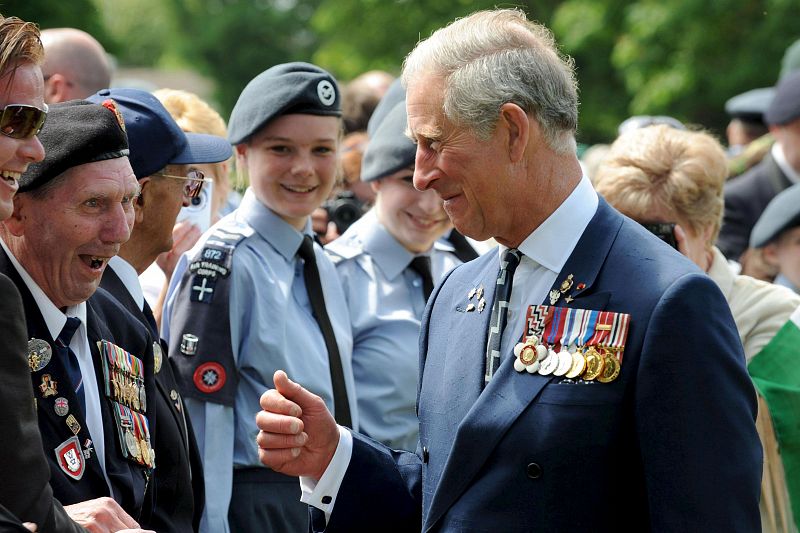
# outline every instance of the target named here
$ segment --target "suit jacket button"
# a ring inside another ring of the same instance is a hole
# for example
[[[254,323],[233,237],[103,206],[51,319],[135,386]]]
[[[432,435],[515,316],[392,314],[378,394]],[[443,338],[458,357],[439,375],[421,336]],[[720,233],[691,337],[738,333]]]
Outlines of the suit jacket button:
[[[429,452],[427,447],[423,445],[422,454],[423,463],[427,464],[429,459]]]
[[[527,465],[526,470],[527,476],[531,479],[538,479],[542,474],[542,469],[540,465],[536,463],[531,463]]]

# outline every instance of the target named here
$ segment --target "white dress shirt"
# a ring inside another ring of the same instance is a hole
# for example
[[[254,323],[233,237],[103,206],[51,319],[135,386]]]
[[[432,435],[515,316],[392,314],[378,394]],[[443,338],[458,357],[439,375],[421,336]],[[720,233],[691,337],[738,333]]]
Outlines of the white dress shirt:
[[[600,201],[589,180],[584,176],[564,202],[519,245],[518,250],[524,254],[514,274],[511,296],[508,309],[508,321],[502,337],[501,345],[504,349],[516,341],[515,336],[524,328],[525,313],[528,305],[538,305],[544,300],[595,213]],[[324,512],[327,522],[334,507],[337,495],[352,456],[352,436],[348,430],[339,426],[340,437],[337,449],[328,467],[319,481],[306,477],[300,477],[301,492],[301,501]],[[507,248],[500,245],[500,258]],[[323,498],[329,502],[323,504]]]
[[[1,238],[0,244],[33,297],[53,340],[59,336],[67,321],[67,317],[77,317],[82,322],[71,340],[69,346],[76,355],[83,379],[86,407],[85,418],[88,430],[92,438],[94,448],[110,492],[113,496],[113,490],[106,473],[105,458],[105,443],[98,385],[88,339],[86,303],[82,302],[78,305],[67,307],[64,312],[57,308],[19,262]]]

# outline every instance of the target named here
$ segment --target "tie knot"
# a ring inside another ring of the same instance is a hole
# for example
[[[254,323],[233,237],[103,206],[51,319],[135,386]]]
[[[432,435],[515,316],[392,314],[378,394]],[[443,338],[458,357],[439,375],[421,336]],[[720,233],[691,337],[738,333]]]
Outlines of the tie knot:
[[[502,259],[501,266],[501,270],[513,272],[519,264],[521,260],[522,254],[518,249],[513,248],[509,248],[504,254]]]
[[[298,255],[305,261],[312,261],[316,262],[314,251],[313,240],[309,235],[304,235],[303,239],[300,246],[298,250]]]
[[[71,340],[81,323],[80,319],[76,317],[67,317],[67,321],[57,339],[56,340],[63,346],[69,346]]]

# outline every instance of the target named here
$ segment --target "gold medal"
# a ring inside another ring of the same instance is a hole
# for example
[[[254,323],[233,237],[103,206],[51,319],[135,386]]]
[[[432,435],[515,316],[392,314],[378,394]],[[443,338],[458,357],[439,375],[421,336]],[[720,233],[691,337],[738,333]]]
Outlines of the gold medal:
[[[586,380],[590,381],[596,379],[603,372],[604,366],[604,358],[594,347],[590,347],[585,355],[586,363],[586,370],[582,377]]]
[[[602,383],[608,383],[614,380],[618,377],[621,368],[619,362],[616,357],[612,352],[609,352],[603,356],[605,362],[603,371],[597,378],[598,381]]]
[[[572,366],[568,372],[566,373],[565,377],[572,379],[576,378],[581,375],[584,371],[586,367],[586,360],[584,356],[580,351],[576,351],[576,352],[572,354]]]
[[[150,466],[150,449],[148,444],[146,440],[142,438],[139,441],[139,447],[141,451],[141,456],[142,462],[148,466]]]

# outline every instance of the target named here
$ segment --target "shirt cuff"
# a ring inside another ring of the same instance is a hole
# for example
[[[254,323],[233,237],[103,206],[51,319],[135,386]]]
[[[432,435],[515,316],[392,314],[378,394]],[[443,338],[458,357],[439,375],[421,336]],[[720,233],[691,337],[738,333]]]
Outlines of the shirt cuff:
[[[338,445],[330,463],[320,479],[316,480],[310,477],[300,476],[300,484],[302,493],[300,501],[316,508],[323,512],[327,523],[333,510],[339,489],[344,478],[352,456],[353,442],[351,433],[344,427],[338,425],[339,435]]]

